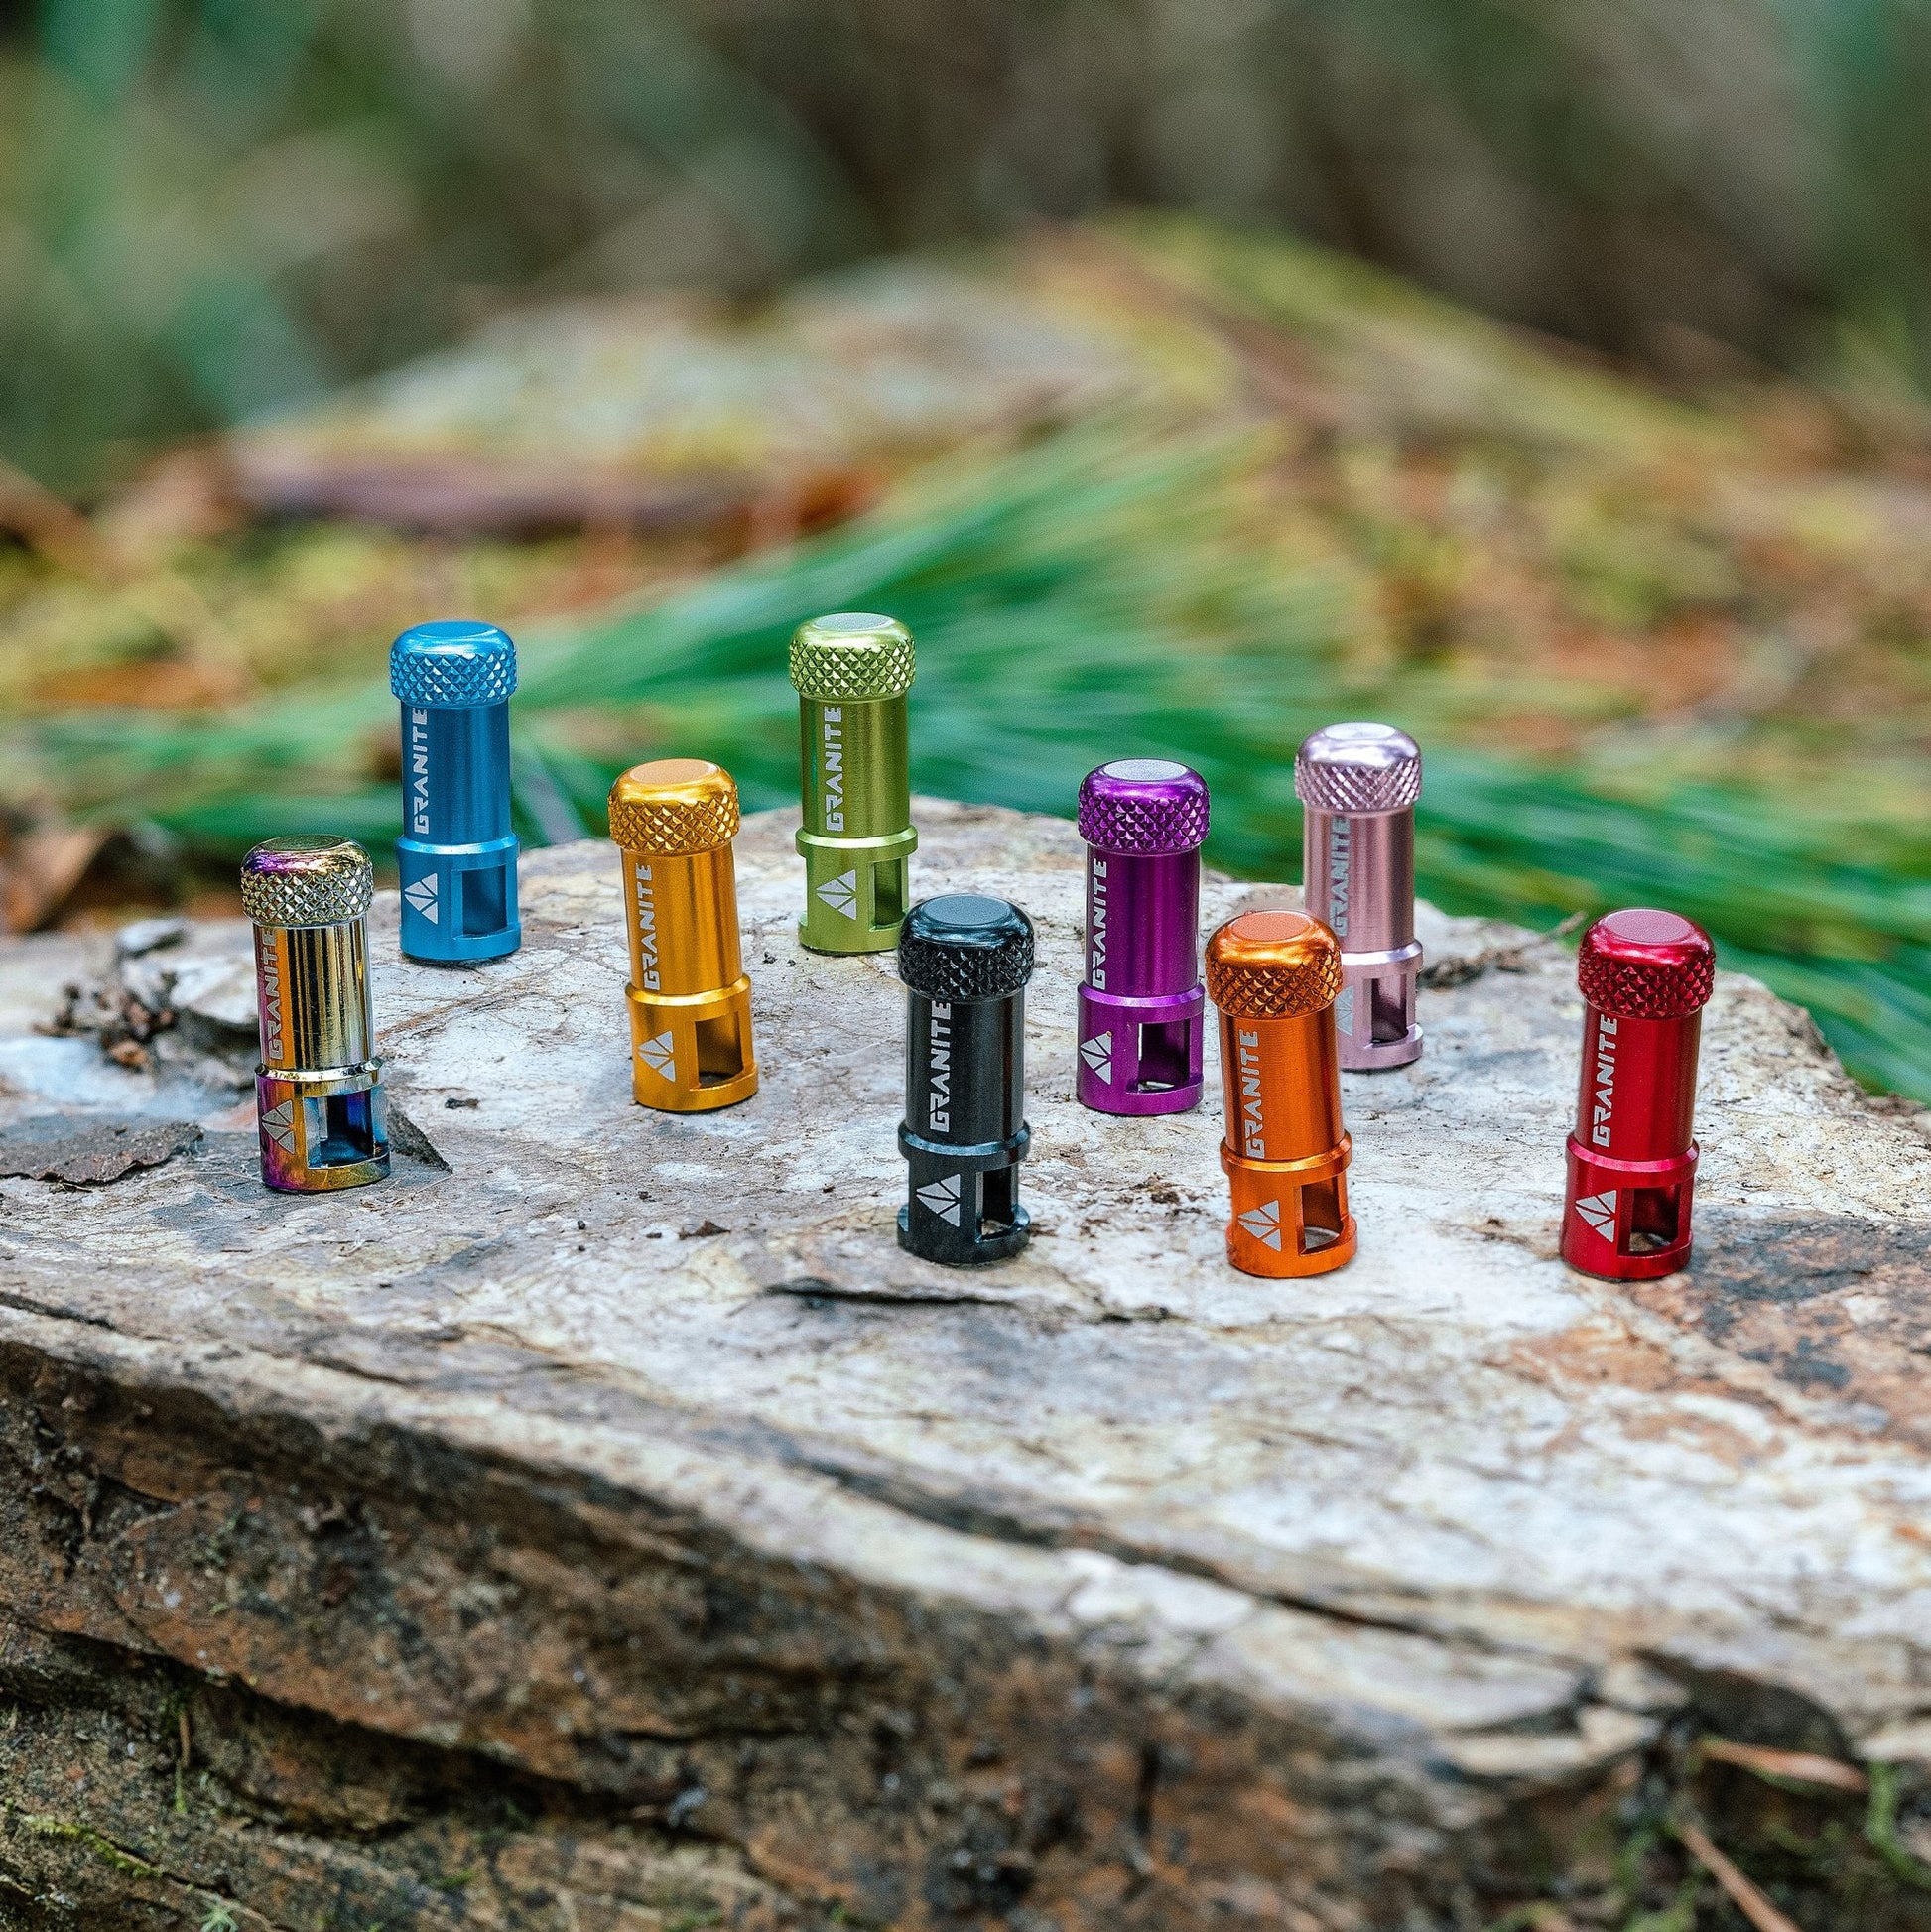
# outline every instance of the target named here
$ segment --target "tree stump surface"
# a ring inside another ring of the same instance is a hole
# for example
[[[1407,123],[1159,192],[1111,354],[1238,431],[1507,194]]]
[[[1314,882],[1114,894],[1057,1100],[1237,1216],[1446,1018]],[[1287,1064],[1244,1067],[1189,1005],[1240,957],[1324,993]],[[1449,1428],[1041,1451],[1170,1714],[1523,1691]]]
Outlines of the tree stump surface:
[[[1425,1057],[1407,1070],[1344,1078],[1359,1257],[1316,1281],[1264,1283],[1224,1265],[1219,1098],[1178,1119],[1108,1120],[1072,1101],[1083,850],[1068,824],[925,801],[914,889],[1000,892],[1034,916],[1042,962],[1028,996],[1031,1248],[990,1271],[944,1271],[897,1249],[903,999],[892,961],[802,954],[792,813],[747,818],[737,856],[762,1091],[713,1116],[655,1116],[630,1102],[617,857],[601,840],[526,856],[522,952],[474,969],[400,962],[393,893],[372,915],[377,1023],[397,1128],[392,1180],[329,1198],[275,1197],[258,1183],[246,925],[149,923],[122,938],[12,941],[0,957],[0,1924],[629,1928],[873,1926],[1413,1928],[1482,1924],[1545,1887],[1604,1885],[1620,1802],[1668,1726],[1875,1760],[1931,1758],[1931,1403],[1923,1389],[1931,1152],[1911,1118],[1866,1101],[1796,1010],[1727,974],[1705,1018],[1696,1266],[1661,1283],[1615,1286],[1571,1275],[1554,1255],[1581,1015],[1567,952],[1423,910],[1430,961],[1464,960],[1464,982],[1424,992]],[[1203,918],[1297,898],[1289,889],[1212,882]]]

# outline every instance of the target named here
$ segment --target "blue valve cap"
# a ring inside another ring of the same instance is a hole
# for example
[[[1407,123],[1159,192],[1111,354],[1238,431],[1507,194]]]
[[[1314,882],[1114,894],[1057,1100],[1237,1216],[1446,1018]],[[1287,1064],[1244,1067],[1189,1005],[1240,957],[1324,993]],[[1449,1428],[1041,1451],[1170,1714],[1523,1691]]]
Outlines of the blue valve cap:
[[[511,829],[508,701],[516,686],[515,646],[498,627],[473,621],[448,620],[415,625],[396,639],[390,655],[391,688],[401,707],[403,836],[396,843],[402,890],[401,951],[412,959],[445,965],[500,958],[517,950],[521,938],[517,901],[517,840]]]

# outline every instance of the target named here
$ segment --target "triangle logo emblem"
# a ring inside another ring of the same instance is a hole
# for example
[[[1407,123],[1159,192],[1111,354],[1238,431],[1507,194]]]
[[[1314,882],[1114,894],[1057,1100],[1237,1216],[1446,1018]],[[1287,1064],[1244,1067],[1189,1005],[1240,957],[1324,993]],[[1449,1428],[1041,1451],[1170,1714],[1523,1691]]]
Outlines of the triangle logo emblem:
[[[1578,1199],[1575,1205],[1578,1213],[1590,1226],[1607,1239],[1613,1239],[1617,1207],[1617,1194],[1611,1191]]]
[[[674,1079],[675,1053],[673,1033],[667,1030],[661,1034],[645,1041],[636,1050],[638,1058],[665,1080]]]
[[[845,917],[856,920],[857,885],[855,869],[840,874],[817,887],[817,895],[828,907]]]
[[[1263,1244],[1277,1251],[1281,1250],[1280,1203],[1277,1199],[1238,1216],[1238,1224],[1245,1232]]]
[[[959,1175],[950,1175],[917,1190],[916,1198],[928,1211],[956,1227],[961,1224],[961,1183]]]
[[[293,1126],[294,1100],[285,1100],[260,1116],[261,1130],[283,1151],[293,1152],[296,1145]]]
[[[1349,1037],[1353,1036],[1356,987],[1345,986],[1335,1001],[1336,1024],[1339,1035]]]
[[[408,904],[430,923],[438,923],[438,882],[435,874],[428,874],[404,888],[403,897]]]
[[[1112,1079],[1111,1056],[1112,1046],[1110,1029],[1080,1044],[1080,1053],[1085,1063],[1101,1082],[1110,1084]]]

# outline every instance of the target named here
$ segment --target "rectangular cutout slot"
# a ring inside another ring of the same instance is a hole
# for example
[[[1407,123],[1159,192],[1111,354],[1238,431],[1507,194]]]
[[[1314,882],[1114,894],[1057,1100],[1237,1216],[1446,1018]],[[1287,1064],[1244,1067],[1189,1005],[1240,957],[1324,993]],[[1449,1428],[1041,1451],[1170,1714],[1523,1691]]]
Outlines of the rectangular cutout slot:
[[[1139,1076],[1132,1089],[1137,1092],[1165,1091],[1185,1085],[1190,1077],[1189,1050],[1189,1025],[1183,1021],[1142,1024],[1139,1028]]]
[[[465,937],[484,937],[501,931],[508,923],[505,867],[497,866],[468,871],[460,875],[461,929]]]
[[[1658,1252],[1673,1246],[1678,1239],[1680,1189],[1639,1188],[1630,1191],[1629,1228],[1621,1247],[1622,1253],[1637,1254]]]
[[[714,1085],[734,1078],[743,1071],[744,1061],[738,1019],[731,1014],[695,1022],[700,1086]]]
[[[350,1164],[371,1159],[375,1153],[374,1117],[370,1091],[303,1100],[307,1165],[318,1167]]]
[[[980,1176],[980,1212],[978,1230],[981,1235],[994,1235],[1009,1231],[1013,1224],[1016,1170],[1008,1167],[989,1171]]]
[[[1370,982],[1370,1014],[1372,1043],[1379,1045],[1397,1042],[1405,1038],[1413,1021],[1408,994],[1412,983],[1406,976],[1398,974]]]
[[[1341,1237],[1345,1212],[1341,1180],[1337,1177],[1305,1186],[1300,1193],[1303,1226],[1302,1253],[1312,1253],[1332,1244]]]
[[[874,930],[888,930],[898,925],[905,916],[908,866],[905,860],[883,862],[872,868],[873,898],[871,923]]]

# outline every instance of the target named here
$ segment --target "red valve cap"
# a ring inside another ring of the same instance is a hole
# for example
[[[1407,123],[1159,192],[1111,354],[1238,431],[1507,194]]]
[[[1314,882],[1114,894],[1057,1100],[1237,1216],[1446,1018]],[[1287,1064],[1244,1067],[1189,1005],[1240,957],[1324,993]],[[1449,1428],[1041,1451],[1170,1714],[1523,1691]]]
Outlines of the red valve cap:
[[[1567,1145],[1568,1180],[1560,1245],[1564,1261],[1587,1274],[1620,1280],[1657,1278],[1686,1266],[1690,1256],[1694,1175],[1699,1152],[1692,1131],[1702,1010],[1713,989],[1716,957],[1709,936],[1694,923],[1666,910],[1629,909],[1605,915],[1584,935],[1577,974],[1586,1006],[1577,1122]]]

